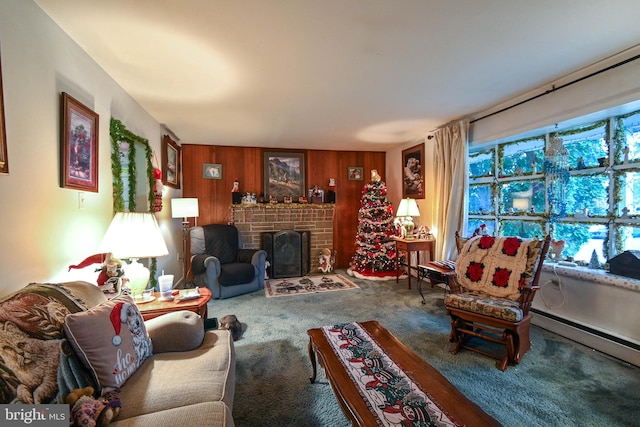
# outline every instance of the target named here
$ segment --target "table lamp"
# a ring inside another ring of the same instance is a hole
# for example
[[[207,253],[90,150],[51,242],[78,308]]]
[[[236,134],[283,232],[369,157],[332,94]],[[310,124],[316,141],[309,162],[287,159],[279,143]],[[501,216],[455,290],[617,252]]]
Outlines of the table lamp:
[[[187,262],[186,258],[187,254],[187,239],[189,228],[189,223],[188,218],[192,217],[196,219],[199,215],[198,198],[175,198],[171,200],[171,204],[172,218],[183,218],[182,224],[183,232],[183,252],[182,257],[183,259],[182,272],[185,284],[187,280],[186,276],[187,268]]]
[[[104,253],[109,252],[119,259],[126,258],[130,259],[130,264],[123,265],[124,275],[129,281],[128,286],[134,296],[142,293],[147,287],[150,276],[148,268],[138,262],[138,258],[147,258],[168,255],[168,250],[155,217],[152,213],[118,212],[114,217],[97,251]]]
[[[419,217],[420,215],[417,204],[415,199],[408,198],[402,199],[397,210],[396,216],[402,218],[402,225],[406,232],[406,239],[413,239],[414,235],[413,233],[415,226],[412,217]]]

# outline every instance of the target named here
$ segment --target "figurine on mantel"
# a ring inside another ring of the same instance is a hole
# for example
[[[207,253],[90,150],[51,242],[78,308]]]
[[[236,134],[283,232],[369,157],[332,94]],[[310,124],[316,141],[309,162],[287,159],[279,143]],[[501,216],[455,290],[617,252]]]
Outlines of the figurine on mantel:
[[[335,179],[330,177],[329,182],[329,190],[327,194],[327,203],[334,203],[336,202],[335,183]]]
[[[238,192],[240,191],[239,186],[239,181],[237,177],[234,181],[232,190],[230,191],[233,192]]]

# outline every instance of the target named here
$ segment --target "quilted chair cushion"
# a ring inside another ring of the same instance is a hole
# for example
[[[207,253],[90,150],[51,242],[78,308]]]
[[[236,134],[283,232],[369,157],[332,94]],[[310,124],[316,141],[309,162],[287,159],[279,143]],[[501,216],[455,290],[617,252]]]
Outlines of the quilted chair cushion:
[[[484,315],[512,322],[516,322],[522,320],[523,316],[523,312],[519,307],[517,302],[509,299],[500,299],[490,298],[478,293],[471,292],[462,294],[449,294],[445,295],[445,306],[456,308],[467,311],[484,314]]]
[[[485,294],[492,297],[516,300],[520,297],[519,288],[524,285],[531,276],[539,250],[534,249],[539,245],[539,239],[522,239],[518,237],[504,237],[476,236],[466,242],[456,262],[456,270],[458,282],[468,290]]]
[[[206,254],[212,255],[219,259],[220,263],[224,264],[237,262],[238,252],[239,247],[238,231],[236,227],[232,225],[218,224],[203,225],[205,240],[205,250]]]
[[[229,263],[227,264],[221,264],[219,280],[220,285],[225,286],[237,285],[251,282],[257,273],[253,264],[241,263]]]

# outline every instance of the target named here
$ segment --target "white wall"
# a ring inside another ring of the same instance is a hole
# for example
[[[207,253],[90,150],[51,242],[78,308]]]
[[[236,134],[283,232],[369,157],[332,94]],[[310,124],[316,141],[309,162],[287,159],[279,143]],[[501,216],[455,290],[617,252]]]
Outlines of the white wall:
[[[31,0],[3,0],[0,4],[0,47],[9,166],[10,175],[0,175],[0,273],[0,296],[18,289],[31,282],[60,281],[79,277],[95,278],[91,271],[67,273],[67,266],[78,262],[95,253],[113,214],[109,122],[112,116],[120,120],[133,132],[147,139],[160,157],[161,126],[120,87]],[[79,210],[78,191],[59,187],[60,142],[60,92],[67,92],[99,115],[99,193],[84,192],[85,206]],[[157,215],[171,255],[158,259],[159,271],[163,268],[179,277],[181,271],[176,256],[181,250],[180,220],[170,219],[169,199],[181,195],[180,191],[165,189],[165,209]]]

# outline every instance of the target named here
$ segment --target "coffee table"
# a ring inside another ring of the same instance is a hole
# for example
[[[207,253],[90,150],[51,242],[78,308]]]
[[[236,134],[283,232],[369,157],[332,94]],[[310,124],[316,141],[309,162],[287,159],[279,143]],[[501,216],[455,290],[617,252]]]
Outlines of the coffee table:
[[[499,422],[486,413],[478,406],[465,396],[439,372],[406,346],[376,321],[358,322],[395,362],[423,391],[427,393],[454,419],[461,425],[478,427],[483,426],[500,426]],[[324,334],[321,328],[307,330],[310,339],[308,349],[312,365],[312,375],[309,380],[314,384],[316,377],[316,357],[323,368],[342,409],[351,422],[353,426],[377,426],[377,419],[361,395],[357,387]]]
[[[201,295],[199,298],[183,301],[176,301],[175,296],[173,301],[159,301],[160,293],[155,291],[154,295],[155,299],[149,302],[135,302],[142,315],[144,320],[148,320],[174,311],[186,310],[194,312],[200,315],[203,319],[207,319],[208,313],[208,309],[207,304],[212,296],[211,290],[205,287],[200,287],[199,291]]]

